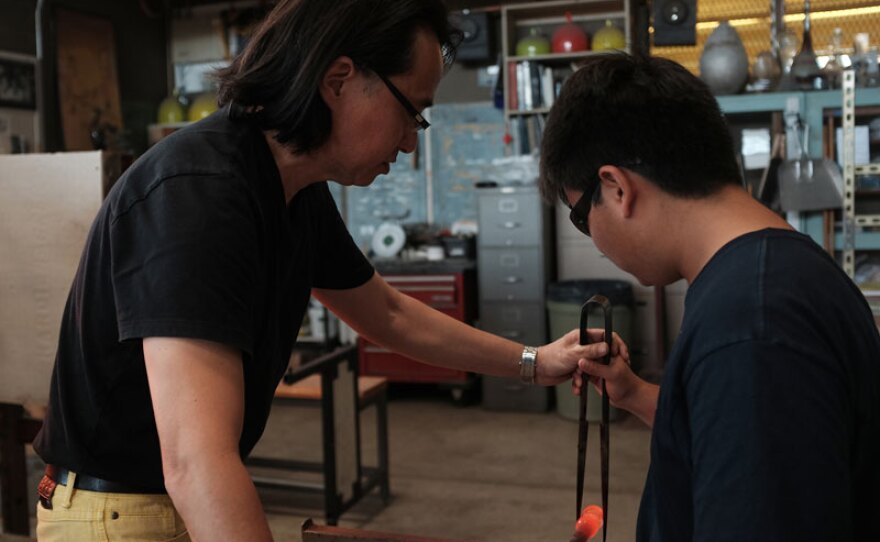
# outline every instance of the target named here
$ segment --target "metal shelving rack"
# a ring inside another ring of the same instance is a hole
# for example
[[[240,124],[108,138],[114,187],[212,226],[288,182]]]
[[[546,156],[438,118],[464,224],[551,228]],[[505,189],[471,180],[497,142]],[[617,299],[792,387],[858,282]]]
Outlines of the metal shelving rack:
[[[718,97],[717,101],[725,115],[756,114],[782,113],[792,108],[812,127],[824,126],[823,117],[827,110],[835,110],[842,107],[842,90],[817,91],[772,92]],[[832,244],[838,250],[843,250],[846,245],[845,235],[850,233],[853,247],[857,244],[860,250],[880,250],[880,227],[862,227],[860,231],[855,226],[871,226],[863,217],[859,219],[861,223],[857,224],[853,217],[853,227],[844,232],[842,227],[833,233]],[[822,213],[801,213],[799,230],[813,238],[817,243],[822,244],[824,227]],[[860,88],[850,98],[853,114],[856,107],[875,107],[880,105],[880,88]],[[823,158],[823,130],[811,128],[809,147],[812,158]],[[877,165],[873,165],[853,167],[853,174],[880,173]],[[855,183],[853,178],[851,195],[855,198]],[[844,144],[845,147],[854,149],[854,144],[848,145]],[[851,113],[851,123],[855,120]],[[845,113],[841,109],[841,117]]]
[[[843,78],[842,92],[843,132],[843,169],[844,187],[843,210],[843,269],[850,277],[854,276],[855,270],[856,228],[880,228],[880,214],[860,214],[856,212],[855,202],[856,196],[856,176],[861,175],[875,175],[880,174],[880,164],[875,164],[855,166],[855,74],[853,70],[845,70]]]

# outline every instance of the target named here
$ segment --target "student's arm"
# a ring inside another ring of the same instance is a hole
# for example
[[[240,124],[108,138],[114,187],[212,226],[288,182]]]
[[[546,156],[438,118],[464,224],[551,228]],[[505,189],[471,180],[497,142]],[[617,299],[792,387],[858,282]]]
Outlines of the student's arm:
[[[590,376],[591,382],[601,394],[599,383],[599,378],[605,378],[610,404],[615,407],[625,410],[635,415],[649,427],[653,427],[660,387],[643,380],[633,373],[630,367],[629,355],[626,346],[620,338],[615,334],[615,342],[619,341],[619,354],[612,357],[610,364],[606,366],[597,358],[580,360],[578,376],[582,372]],[[577,395],[580,389],[580,378],[576,377],[573,381],[573,391]]]
[[[836,362],[818,353],[798,352],[775,343],[750,341],[728,346],[690,364],[683,374],[691,443],[690,458],[693,472],[694,542],[767,542],[785,540],[853,540],[850,470],[852,418],[845,378]]]

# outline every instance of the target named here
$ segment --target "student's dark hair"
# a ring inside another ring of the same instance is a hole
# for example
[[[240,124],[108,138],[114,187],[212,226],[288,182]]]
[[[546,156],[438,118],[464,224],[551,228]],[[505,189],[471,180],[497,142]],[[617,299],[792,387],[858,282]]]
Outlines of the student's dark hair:
[[[228,67],[218,72],[220,105],[231,104],[233,115],[251,117],[264,130],[277,130],[276,140],[298,153],[306,153],[324,143],[330,135],[331,113],[319,93],[319,82],[332,61],[341,56],[351,57],[358,67],[389,76],[406,72],[412,67],[414,38],[420,28],[437,35],[447,68],[452,63],[461,33],[449,24],[447,9],[441,0],[281,0],[256,30],[245,48]]]
[[[699,198],[715,193],[724,185],[741,183],[741,176],[727,124],[714,97],[703,82],[680,65],[667,59],[622,53],[609,53],[590,57],[566,82],[547,119],[541,149],[540,185],[544,197],[551,201],[564,197],[563,188],[594,194],[598,181],[597,170],[604,165],[614,165],[632,170],[644,176],[668,193],[681,197]]]

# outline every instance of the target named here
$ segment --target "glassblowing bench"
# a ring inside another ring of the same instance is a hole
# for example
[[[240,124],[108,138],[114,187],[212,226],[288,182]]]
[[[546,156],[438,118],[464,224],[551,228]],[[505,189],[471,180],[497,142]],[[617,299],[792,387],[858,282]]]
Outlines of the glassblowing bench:
[[[326,522],[336,526],[339,516],[375,488],[379,488],[382,500],[386,505],[390,498],[388,455],[386,379],[381,377],[358,377],[358,347],[351,345],[338,347],[328,353],[320,355],[301,366],[288,372],[276,390],[275,397],[277,402],[289,405],[302,405],[321,408],[322,458],[321,462],[259,457],[251,457],[245,462],[249,466],[264,469],[319,473],[323,475],[322,483],[318,484],[283,476],[251,475],[256,486],[323,494]],[[370,406],[376,409],[377,466],[363,466],[362,461],[362,443],[360,431],[359,413]]]

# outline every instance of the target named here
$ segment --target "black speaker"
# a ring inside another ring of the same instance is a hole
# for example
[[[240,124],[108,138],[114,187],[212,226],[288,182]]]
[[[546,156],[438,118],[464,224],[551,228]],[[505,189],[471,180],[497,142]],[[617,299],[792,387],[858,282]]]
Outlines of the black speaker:
[[[653,41],[655,46],[678,45],[696,45],[696,0],[653,0],[653,21],[654,33]]]
[[[487,62],[496,60],[494,51],[495,47],[494,28],[487,12],[458,12],[450,15],[450,23],[463,32],[463,38],[457,49],[456,60],[464,62]]]

